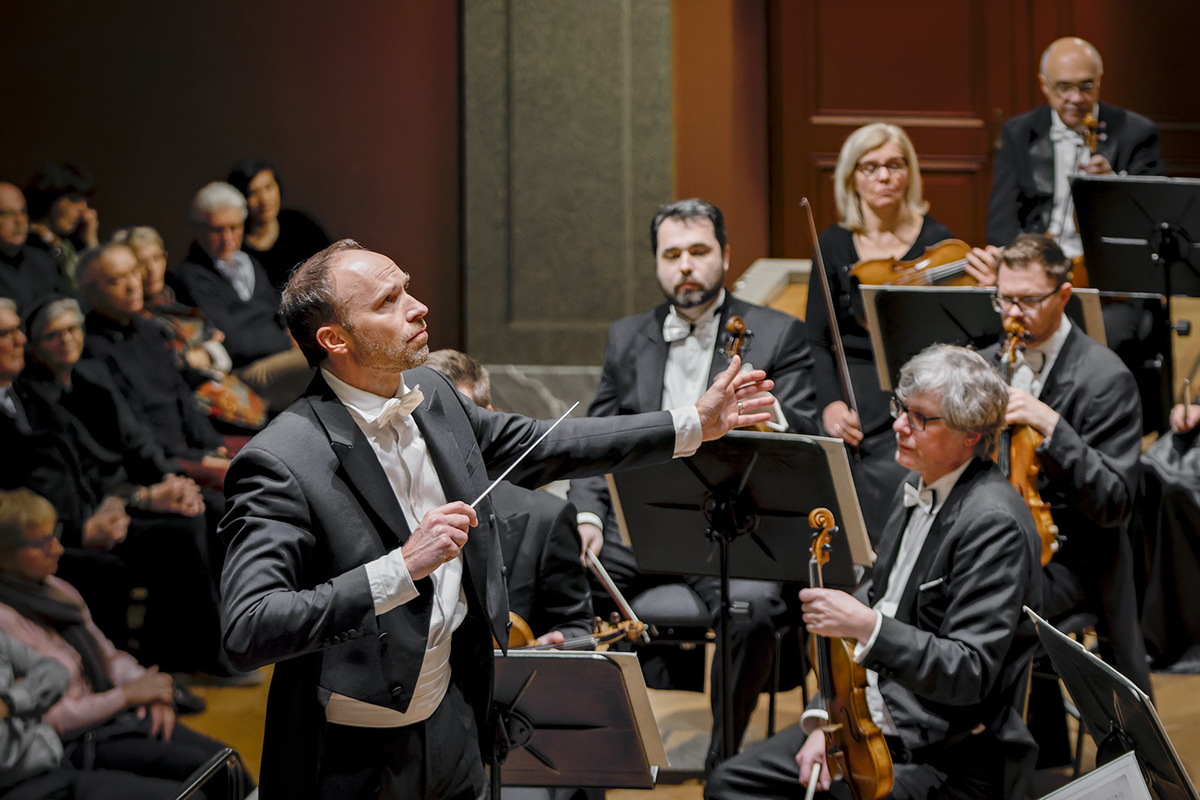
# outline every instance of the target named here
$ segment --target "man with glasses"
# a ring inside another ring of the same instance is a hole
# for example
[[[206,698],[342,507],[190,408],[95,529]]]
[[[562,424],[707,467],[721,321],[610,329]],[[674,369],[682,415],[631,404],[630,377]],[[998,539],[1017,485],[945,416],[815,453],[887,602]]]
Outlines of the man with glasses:
[[[1144,643],[1138,620],[1131,546],[1127,534],[1137,486],[1142,420],[1140,401],[1134,378],[1118,356],[1074,326],[1064,313],[1072,288],[1067,279],[1071,264],[1060,247],[1046,237],[1027,233],[1001,252],[995,306],[1001,314],[1022,324],[1026,333],[1025,349],[1018,354],[1009,395],[1007,423],[1030,426],[1045,438],[1036,452],[1042,466],[1038,488],[1064,538],[1054,558],[1044,569],[1044,617],[1058,623],[1082,611],[1097,615],[1101,657],[1149,694],[1151,690]],[[1035,683],[1030,722],[1042,748],[1041,767],[1070,761],[1060,699],[1054,703],[1055,712],[1039,720],[1038,685],[1046,689],[1051,700],[1059,698],[1057,683]],[[1044,721],[1058,729],[1053,740],[1039,725]],[[984,353],[999,361],[999,345]]]
[[[1041,591],[1037,536],[1029,512],[990,457],[1004,420],[1008,389],[984,357],[962,347],[935,344],[904,365],[891,406],[898,463],[912,472],[894,497],[871,580],[854,594],[812,587],[801,591],[806,629],[815,635],[846,638],[854,648],[853,658],[868,671],[867,708],[891,749],[895,778],[889,798],[1007,798],[1027,796],[1034,757],[1033,742],[1019,715],[1026,676],[1036,639],[1021,606],[1039,607]],[[724,763],[709,779],[704,796],[710,800],[801,797],[817,762],[823,767],[816,783],[821,790],[830,788],[825,736],[820,727],[827,714],[815,700],[797,725]]]
[[[1147,175],[1162,174],[1158,126],[1143,116],[1099,101],[1103,65],[1100,55],[1091,44],[1074,36],[1054,41],[1042,55],[1039,78],[1041,89],[1049,103],[1005,122],[1001,147],[995,158],[993,187],[989,205],[987,239],[991,245],[1005,246],[1023,232],[1052,233],[1070,258],[1082,254],[1070,196],[1068,176],[1079,173]],[[1090,114],[1098,120],[1100,140],[1094,155],[1083,139],[1086,116]]]

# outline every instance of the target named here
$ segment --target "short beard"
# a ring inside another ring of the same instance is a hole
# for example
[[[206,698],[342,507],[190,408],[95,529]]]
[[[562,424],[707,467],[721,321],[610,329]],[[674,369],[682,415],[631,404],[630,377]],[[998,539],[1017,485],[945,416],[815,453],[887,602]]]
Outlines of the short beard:
[[[676,307],[682,309],[689,309],[702,306],[717,297],[723,286],[719,283],[709,289],[689,289],[672,294],[664,291],[664,296]]]
[[[402,344],[394,342],[383,343],[355,336],[355,342],[358,349],[358,362],[363,367],[390,373],[399,373],[419,366],[425,362],[429,354],[428,344],[423,345],[420,349],[414,352]],[[353,330],[346,325],[347,330],[354,336]]]

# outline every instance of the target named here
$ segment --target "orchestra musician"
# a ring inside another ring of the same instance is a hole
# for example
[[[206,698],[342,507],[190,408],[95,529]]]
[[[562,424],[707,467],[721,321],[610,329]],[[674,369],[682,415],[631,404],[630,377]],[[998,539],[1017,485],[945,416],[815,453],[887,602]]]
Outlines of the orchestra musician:
[[[1047,104],[1005,122],[1000,149],[995,157],[993,186],[989,203],[987,237],[991,245],[1006,246],[1022,233],[1052,233],[1070,259],[1083,254],[1070,199],[1069,176],[1077,173],[1147,175],[1163,174],[1158,127],[1149,119],[1122,108],[1099,102],[1103,63],[1095,47],[1078,37],[1056,39],[1044,52],[1040,61],[1039,82]],[[1101,136],[1094,155],[1085,144],[1083,129],[1088,114],[1097,120]]]
[[[667,301],[650,311],[617,320],[610,329],[601,379],[588,415],[604,417],[652,411],[696,400],[729,363],[721,348],[730,339],[725,326],[733,315],[741,317],[751,334],[745,361],[764,371],[775,382],[770,428],[776,432],[817,433],[813,362],[802,322],[795,317],[736,298],[724,289],[730,254],[721,210],[701,199],[688,199],[662,207],[651,222],[651,241],[659,283]],[[732,625],[733,740],[739,743],[761,691],[766,687],[773,658],[777,620],[787,612],[779,584],[738,579],[731,582],[732,600],[749,602],[749,617],[735,619]],[[604,478],[574,480],[568,498],[580,509],[579,530],[586,546],[597,554],[623,594],[631,599],[657,584],[683,580],[701,597],[717,624],[720,605],[719,581],[713,576],[651,576],[640,573],[632,550],[622,542]],[[723,735],[719,649],[713,662],[712,699],[714,721],[707,768],[718,762]]]
[[[439,373],[420,366],[428,355],[427,308],[407,291],[409,277],[388,257],[341,239],[295,269],[283,294],[283,311],[292,335],[317,373],[305,394],[254,438],[231,463],[225,483],[229,506],[219,532],[229,545],[222,581],[223,643],[233,663],[246,670],[277,661],[268,700],[260,788],[262,798],[474,798],[486,795],[483,759],[495,741],[487,724],[493,671],[492,640],[506,641],[508,617],[494,507],[483,495],[488,483],[550,429],[551,423],[480,409]],[[737,358],[696,404],[624,419],[565,419],[509,475],[514,482],[536,485],[549,479],[641,466],[687,454],[736,426],[765,422],[770,382],[760,370],[739,373]]]
[[[1072,289],[1067,276],[1072,265],[1056,242],[1039,234],[1024,234],[1000,253],[995,305],[998,312],[1021,323],[1028,336],[1014,370],[1006,423],[1030,426],[1045,438],[1035,451],[1042,464],[1038,488],[1064,538],[1052,561],[1044,567],[1044,617],[1055,624],[1082,610],[1096,614],[1101,657],[1150,695],[1151,691],[1145,646],[1139,623],[1132,550],[1127,531],[1137,490],[1142,420],[1140,400],[1134,378],[1116,354],[1086,335],[1064,313]],[[1058,682],[1035,678],[1030,705],[1030,725],[1042,749],[1038,767],[1070,762]],[[999,364],[999,344],[984,352]]]
[[[854,644],[854,659],[868,671],[867,699],[871,720],[882,729],[892,754],[894,781],[890,798],[1010,798],[1027,796],[1036,747],[1021,718],[1026,675],[1037,637],[1021,606],[1038,607],[1041,598],[1040,545],[1029,511],[990,457],[1005,418],[1007,387],[985,358],[962,347],[934,344],[904,365],[891,407],[898,463],[911,473],[890,504],[891,512],[872,577],[853,594],[812,587],[801,591],[806,628],[814,635],[845,638]],[[812,704],[798,724],[726,762],[710,778],[704,795],[711,800],[803,797],[814,762],[822,765],[817,787],[830,789],[825,734],[820,728],[826,712]]]
[[[854,479],[867,526],[873,541],[877,541],[887,520],[887,503],[906,473],[895,464],[895,442],[888,413],[889,394],[880,388],[860,293],[849,272],[860,261],[887,258],[910,260],[919,257],[929,247],[952,237],[950,230],[927,214],[928,203],[923,200],[921,175],[915,149],[903,129],[893,124],[873,123],[855,130],[842,146],[834,175],[835,193],[840,221],[820,234],[819,241],[851,383],[859,407],[857,413],[848,405],[836,367],[837,359],[825,301],[815,279],[811,280],[805,317],[816,363],[817,400],[824,432],[856,448],[860,457],[854,466]],[[983,286],[995,281],[988,262],[974,252],[968,256],[967,273]]]

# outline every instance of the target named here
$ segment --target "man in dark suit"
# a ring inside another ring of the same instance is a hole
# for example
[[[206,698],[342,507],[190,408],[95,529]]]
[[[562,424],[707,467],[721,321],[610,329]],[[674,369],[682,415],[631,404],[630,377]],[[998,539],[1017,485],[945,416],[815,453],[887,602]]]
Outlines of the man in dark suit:
[[[62,276],[52,258],[43,250],[26,244],[29,230],[29,219],[24,195],[14,184],[0,181],[0,296],[12,299],[16,302],[19,313],[27,314],[41,301],[52,296],[70,294],[71,288]]]
[[[998,312],[1023,324],[1028,337],[1014,370],[1007,422],[1031,426],[1046,439],[1036,450],[1042,466],[1039,490],[1065,540],[1045,570],[1044,617],[1056,623],[1081,610],[1097,614],[1101,656],[1146,692],[1151,692],[1144,640],[1139,626],[1131,544],[1127,533],[1137,488],[1142,424],[1140,401],[1134,378],[1118,357],[1074,326],[1063,312],[1072,290],[1067,278],[1072,265],[1055,242],[1033,233],[1020,237],[1001,253],[995,302]],[[1057,684],[1035,681],[1030,723],[1044,749],[1041,764],[1050,765],[1069,757]],[[1037,701],[1044,690],[1055,711]],[[1043,721],[1054,726],[1055,734],[1041,733]],[[984,354],[999,359],[998,345]]]
[[[490,495],[497,517],[503,561],[506,569],[507,594],[510,612],[524,620],[540,644],[558,644],[575,637],[587,636],[593,629],[592,599],[586,571],[579,558],[581,543],[576,526],[575,506],[541,489],[526,489],[502,480]],[[478,407],[492,410],[490,377],[487,369],[469,355],[455,350],[443,349],[431,353],[425,365],[445,375],[461,393],[472,399]]]
[[[964,348],[935,344],[903,367],[893,403],[898,462],[916,473],[897,495],[870,581],[853,595],[829,589],[803,589],[804,622],[811,634],[849,639],[855,660],[868,670],[867,704],[872,722],[882,730],[892,754],[896,781],[888,797],[903,800],[931,797],[1009,798],[1026,796],[1036,748],[1020,717],[1026,676],[1036,638],[1022,606],[1037,608],[1041,595],[1037,538],[1029,512],[989,456],[1003,423],[1007,388],[984,358]],[[826,712],[815,702],[800,723],[725,763],[707,782],[706,798],[801,797],[814,764],[821,764],[818,787],[830,788],[824,731],[818,727]]]
[[[1071,36],[1053,42],[1042,55],[1039,80],[1048,104],[1005,122],[1001,146],[994,163],[994,179],[988,212],[987,239],[990,245],[1005,246],[1023,232],[1053,233],[1071,258],[1082,253],[1069,199],[1068,176],[1078,173],[1148,175],[1163,174],[1158,127],[1147,118],[1125,109],[1099,102],[1103,65],[1097,49],[1085,41]],[[1095,154],[1087,147],[1083,137],[1085,118],[1090,112],[1099,122],[1100,139]]]
[[[226,649],[235,664],[246,670],[277,661],[268,704],[261,785],[262,797],[451,798],[484,796],[483,755],[493,745],[487,722],[493,673],[491,638],[506,641],[508,616],[495,514],[484,488],[550,428],[550,423],[479,409],[436,371],[419,367],[428,353],[424,305],[407,293],[408,276],[391,259],[342,239],[295,270],[284,292],[283,309],[293,336],[313,366],[321,368],[305,395],[253,439],[232,462],[226,482],[230,508],[221,526],[229,547],[222,582]],[[737,425],[764,420],[768,400],[750,396],[771,384],[760,370],[738,374],[736,360],[698,404],[624,420],[565,420],[508,477],[534,486],[548,479],[639,466],[686,454]]]
[[[802,322],[795,317],[737,299],[723,289],[730,260],[721,210],[707,201],[691,199],[664,206],[651,223],[651,242],[660,286],[668,301],[650,311],[618,320],[611,328],[600,383],[588,413],[595,418],[653,411],[697,399],[729,363],[722,349],[731,340],[725,326],[734,315],[742,318],[749,333],[744,349],[745,361],[764,371],[775,381],[770,429],[781,432],[818,434],[814,364]],[[776,620],[785,612],[778,584],[737,579],[731,586],[733,600],[748,604],[749,616],[735,620],[732,629],[733,741],[739,744],[760,692],[766,687],[774,652]],[[642,575],[630,548],[622,543],[605,480],[601,477],[574,481],[568,497],[580,509],[579,529],[585,545],[597,554],[624,594],[631,599],[655,585],[682,580],[674,577]],[[716,764],[723,739],[720,652],[714,659],[712,703],[715,718],[707,766]],[[719,582],[714,578],[697,576],[686,579],[717,621],[720,604]]]

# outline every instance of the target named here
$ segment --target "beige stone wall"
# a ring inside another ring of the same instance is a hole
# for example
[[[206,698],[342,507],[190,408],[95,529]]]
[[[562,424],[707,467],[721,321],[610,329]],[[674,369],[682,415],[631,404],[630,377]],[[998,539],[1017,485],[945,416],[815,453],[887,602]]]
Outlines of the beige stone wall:
[[[671,199],[673,174],[670,0],[463,0],[464,278],[466,350],[486,363],[600,364],[608,326],[617,318],[649,308],[659,300],[647,227],[658,205]]]

